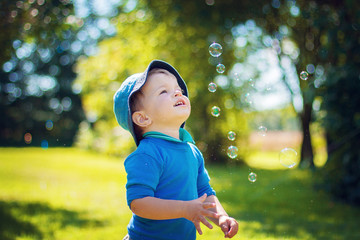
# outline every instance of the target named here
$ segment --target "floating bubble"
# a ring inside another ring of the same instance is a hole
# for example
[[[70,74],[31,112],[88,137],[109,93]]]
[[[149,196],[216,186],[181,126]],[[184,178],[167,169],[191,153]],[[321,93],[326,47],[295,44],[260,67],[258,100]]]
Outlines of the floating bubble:
[[[312,64],[308,64],[306,67],[306,71],[311,74],[313,74],[315,71],[315,66]]]
[[[225,66],[223,64],[219,63],[216,67],[216,71],[221,74],[225,72]]]
[[[65,111],[69,111],[71,109],[72,105],[72,101],[70,97],[64,97],[61,102],[61,104],[63,107]]]
[[[239,82],[241,79],[240,74],[236,72],[233,74],[233,79],[237,82]]]
[[[246,103],[251,104],[252,104],[252,99],[250,93],[246,93],[244,96],[244,99]]]
[[[302,71],[300,74],[300,78],[303,80],[307,80],[309,76],[309,75],[306,71]]]
[[[32,137],[31,133],[26,133],[24,136],[24,140],[26,144],[30,144],[32,141]]]
[[[232,131],[229,131],[228,134],[228,138],[230,141],[234,141],[236,137],[236,133]]]
[[[266,136],[267,132],[267,128],[264,126],[260,126],[258,129],[258,134],[262,136]]]
[[[255,182],[257,179],[257,174],[253,172],[251,172],[250,174],[249,172],[248,179],[250,182]]]
[[[207,5],[211,6],[214,5],[215,1],[213,0],[207,0],[205,1]]]
[[[215,83],[211,82],[208,86],[208,90],[213,93],[214,92],[217,90],[217,85]]]
[[[248,81],[249,85],[252,87],[256,86],[255,85],[255,84],[254,80],[250,78]]]
[[[285,148],[280,151],[279,159],[281,164],[285,167],[289,168],[293,168],[299,161],[298,156],[297,158],[297,153],[294,149],[290,148]]]
[[[209,47],[209,52],[211,56],[215,57],[219,57],[222,53],[222,46],[218,43],[214,43],[216,42],[212,43]]]
[[[213,106],[211,110],[211,114],[215,117],[219,117],[220,113],[220,111],[221,111],[219,107],[215,106]]]
[[[41,145],[42,148],[44,149],[48,149],[48,147],[49,145],[47,140],[42,140]]]
[[[227,150],[227,155],[232,159],[236,158],[238,153],[238,148],[235,146],[229,146]]]
[[[49,120],[47,120],[45,124],[46,129],[50,131],[51,130],[53,129],[53,121]]]

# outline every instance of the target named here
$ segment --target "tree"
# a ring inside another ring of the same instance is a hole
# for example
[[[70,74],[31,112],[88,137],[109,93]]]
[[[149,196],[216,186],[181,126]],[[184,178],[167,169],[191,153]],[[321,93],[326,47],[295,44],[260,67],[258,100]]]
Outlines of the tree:
[[[80,98],[78,94],[81,90],[78,85],[72,85],[76,75],[74,68],[75,59],[83,55],[93,55],[96,51],[96,41],[114,33],[105,16],[96,16],[93,8],[89,9],[88,13],[80,18],[75,15],[72,2],[68,0],[52,1],[37,0],[21,1],[11,1],[5,0],[0,2],[0,14],[3,20],[0,24],[1,33],[0,42],[3,49],[0,59],[1,68],[0,73],[1,85],[0,92],[0,113],[2,117],[0,121],[0,145],[15,146],[31,144],[37,146],[70,146],[73,142],[80,122],[85,119]]]
[[[326,130],[328,161],[326,165],[319,175],[321,178],[322,187],[331,193],[337,198],[349,203],[360,206],[360,153],[359,149],[360,143],[360,111],[359,102],[360,80],[359,82],[360,70],[360,47],[359,43],[360,37],[359,29],[360,25],[359,13],[360,5],[357,1],[345,1],[341,3],[332,3],[327,10],[327,19],[333,19],[333,22],[326,28],[328,29],[323,46],[323,52],[326,56],[330,66],[328,72],[321,94],[323,100],[322,109],[326,114],[323,119],[323,123]]]
[[[359,22],[358,15],[359,3],[355,1],[285,1],[275,0],[259,3],[252,1],[185,1],[175,0],[162,2],[139,1],[136,9],[126,14],[122,14],[114,20],[117,24],[118,36],[101,43],[99,55],[80,62],[78,82],[84,86],[84,96],[86,109],[99,117],[92,127],[94,136],[101,136],[102,142],[114,142],[114,131],[112,137],[105,134],[117,128],[109,104],[112,94],[129,74],[143,70],[151,58],[161,58],[168,61],[178,68],[189,85],[191,101],[196,104],[189,126],[195,137],[208,146],[208,158],[214,157],[223,162],[226,158],[218,149],[229,143],[219,139],[230,127],[246,131],[246,121],[236,121],[244,116],[242,112],[241,90],[235,84],[230,75],[222,79],[223,85],[216,93],[215,98],[206,91],[207,85],[215,76],[212,65],[221,62],[230,69],[239,62],[245,62],[248,56],[257,48],[272,48],[278,58],[278,64],[283,70],[283,79],[293,97],[294,107],[298,113],[304,136],[301,153],[304,166],[313,166],[313,155],[310,131],[310,123],[315,120],[312,107],[315,98],[322,100],[322,107],[324,124],[327,134],[329,162],[324,172],[327,180],[334,176],[336,180],[328,182],[327,188],[336,195],[357,204],[359,194],[357,165],[359,165],[358,134],[359,111],[357,97],[359,69]],[[260,29],[261,34],[256,36],[262,40],[252,38],[241,46],[235,44],[236,29],[251,18]],[[206,63],[206,47],[213,41],[223,42],[225,51],[220,59],[209,59],[210,64]],[[209,108],[216,104],[221,104],[228,100],[236,107],[225,111],[221,120],[209,117]],[[310,75],[307,80],[301,80],[299,76],[302,71],[307,71]],[[100,87],[95,86],[96,81],[100,81]],[[340,136],[344,136],[342,140],[336,140]]]
[[[330,192],[336,197],[352,204],[360,205],[360,177],[359,172],[360,154],[358,149],[359,143],[359,113],[360,109],[358,105],[359,78],[360,74],[359,41],[360,37],[359,32],[360,21],[358,17],[360,4],[356,1],[324,1],[315,2],[297,1],[296,5],[297,9],[290,10],[290,14],[298,12],[301,18],[292,18],[279,9],[277,21],[266,28],[277,25],[284,22],[296,24],[291,29],[291,37],[299,49],[299,57],[296,63],[297,73],[305,69],[314,73],[314,77],[310,76],[309,80],[300,82],[303,99],[303,113],[300,115],[305,136],[308,131],[309,122],[313,121],[312,110],[312,103],[316,97],[322,101],[322,121],[326,134],[328,153],[328,161],[324,168],[319,171],[321,177],[322,187]],[[312,157],[312,151],[310,151],[311,139],[305,137],[303,142],[302,153],[304,159]]]
[[[161,59],[167,61],[177,68],[189,87],[192,104],[192,115],[186,125],[193,135],[208,161],[226,162],[228,158],[226,154],[227,147],[231,144],[226,137],[228,131],[236,129],[238,136],[238,146],[244,146],[240,149],[239,156],[243,153],[246,145],[241,143],[247,134],[247,125],[240,106],[235,106],[233,111],[225,110],[224,103],[226,99],[237,98],[241,89],[237,88],[230,94],[226,94],[224,89],[219,88],[215,93],[208,92],[208,84],[216,77],[215,65],[210,65],[208,61],[216,64],[218,60],[227,65],[233,57],[231,53],[231,44],[225,46],[222,58],[214,59],[209,55],[208,48],[212,41],[221,40],[215,35],[209,39],[215,30],[209,27],[209,23],[203,15],[196,17],[197,12],[193,10],[193,3],[177,3],[173,4],[169,3],[147,2],[139,2],[136,9],[128,13],[123,13],[113,20],[117,27],[117,36],[99,43],[99,54],[79,62],[78,69],[79,75],[76,82],[83,86],[84,107],[87,112],[91,112],[98,118],[91,127],[92,131],[82,131],[81,139],[89,138],[89,134],[100,139],[101,145],[97,141],[89,142],[90,146],[109,152],[120,154],[125,150],[122,146],[128,147],[129,141],[129,135],[124,134],[116,122],[112,110],[112,97],[122,81],[131,74],[142,71],[152,59]],[[220,117],[216,118],[210,115],[211,108],[216,105],[222,109]],[[224,31],[220,25],[220,31]]]
[[[2,69],[0,73],[1,81],[1,102],[0,106],[1,116],[1,133],[0,144],[4,146],[32,144],[45,147],[49,145],[71,145],[79,123],[83,116],[80,99],[73,91],[71,84],[76,75],[71,68],[75,58],[71,51],[71,41],[73,37],[73,32],[81,23],[73,14],[73,8],[69,1],[65,0],[59,1],[31,1],[1,1],[1,14],[5,21],[0,22],[2,34],[0,38],[1,45],[5,50],[0,58]]]

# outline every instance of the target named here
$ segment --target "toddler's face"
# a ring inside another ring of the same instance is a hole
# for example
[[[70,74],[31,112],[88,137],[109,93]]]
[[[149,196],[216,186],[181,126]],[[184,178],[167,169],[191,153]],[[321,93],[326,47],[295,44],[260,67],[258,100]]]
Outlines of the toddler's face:
[[[145,84],[141,90],[143,94],[142,101],[142,109],[152,119],[153,123],[158,126],[166,128],[174,125],[180,127],[182,123],[186,121],[189,116],[191,111],[191,107],[189,99],[184,95],[182,94],[182,90],[178,84],[176,77],[166,70],[162,69],[155,69],[151,71]]]

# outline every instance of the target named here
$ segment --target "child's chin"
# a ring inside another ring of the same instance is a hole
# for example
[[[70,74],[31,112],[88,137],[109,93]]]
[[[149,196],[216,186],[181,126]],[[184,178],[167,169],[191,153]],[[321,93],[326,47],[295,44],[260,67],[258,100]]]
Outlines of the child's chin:
[[[187,120],[189,118],[190,114],[189,112],[188,114],[184,114],[179,116],[178,119],[180,123],[181,121],[181,124]]]

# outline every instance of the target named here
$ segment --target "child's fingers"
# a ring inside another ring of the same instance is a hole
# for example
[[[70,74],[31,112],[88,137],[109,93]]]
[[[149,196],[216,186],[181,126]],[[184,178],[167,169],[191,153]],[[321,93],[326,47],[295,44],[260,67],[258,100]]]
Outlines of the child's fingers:
[[[194,221],[196,222],[193,222],[197,231],[201,236],[202,234],[202,230],[201,229],[200,222],[198,221]]]
[[[197,198],[202,202],[204,202],[206,200],[207,196],[207,195],[205,192],[201,197]]]
[[[213,227],[207,220],[205,217],[201,217],[200,220],[204,225],[210,229],[214,228]]]
[[[238,230],[238,224],[236,220],[234,219],[230,219],[232,220],[228,221],[230,229],[229,229],[227,233],[225,233],[225,237],[231,238],[237,234]]]
[[[228,234],[229,237],[232,237],[236,235],[238,231],[238,223],[236,222],[234,222],[233,226],[232,224],[230,230]]]
[[[227,224],[223,224],[219,227],[221,227],[221,230],[225,233],[225,237],[226,236],[229,230],[229,228]]]
[[[208,210],[207,210],[205,211],[204,211],[202,215],[207,217],[214,218],[218,219],[218,218],[221,216],[216,213]]]
[[[216,207],[216,204],[214,203],[209,202],[205,202],[204,204],[203,202],[203,206],[202,204],[203,208],[208,209],[208,208],[212,208]]]
[[[197,231],[200,235],[202,235],[202,231],[201,229],[200,222],[204,224],[204,225],[210,229],[213,229],[213,227],[205,217],[201,216],[200,218],[199,216],[199,221],[193,221],[194,224]]]

